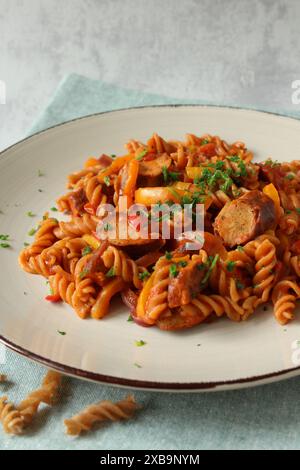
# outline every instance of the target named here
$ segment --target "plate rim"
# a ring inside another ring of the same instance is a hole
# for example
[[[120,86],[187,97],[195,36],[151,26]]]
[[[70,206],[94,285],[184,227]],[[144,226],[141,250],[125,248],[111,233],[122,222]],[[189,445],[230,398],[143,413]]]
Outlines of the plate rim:
[[[177,391],[181,392],[196,391],[209,391],[221,389],[227,386],[226,390],[230,390],[245,387],[256,386],[300,375],[300,366],[259,375],[223,381],[201,382],[160,382],[136,379],[130,379],[87,371],[82,369],[60,363],[28,350],[4,337],[0,334],[0,342],[13,351],[26,358],[50,368],[61,372],[64,374],[106,385],[145,390],[160,391]],[[285,120],[299,121],[299,118],[289,115],[263,110],[244,107],[225,105],[223,106],[211,104],[175,103],[177,104],[167,104],[145,105],[115,109],[86,115],[62,122],[31,134],[15,143],[0,151],[0,157],[24,143],[52,130],[83,120],[99,116],[125,111],[133,111],[141,109],[178,108],[213,108],[215,109],[245,111],[255,114],[264,114],[282,118]]]

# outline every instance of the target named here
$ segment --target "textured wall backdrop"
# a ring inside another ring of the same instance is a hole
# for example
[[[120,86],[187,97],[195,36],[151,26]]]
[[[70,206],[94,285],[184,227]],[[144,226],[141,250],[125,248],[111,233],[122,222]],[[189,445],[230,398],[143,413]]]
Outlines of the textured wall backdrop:
[[[75,72],[113,82],[123,86],[181,98],[201,98],[205,100],[224,100],[235,105],[270,106],[287,110],[294,108],[291,102],[291,82],[300,78],[300,68],[299,64],[300,46],[299,36],[300,2],[295,0],[64,0],[0,0],[0,80],[5,80],[7,87],[7,104],[0,106],[0,149],[21,138],[37,114],[46,104],[55,87],[65,74]]]

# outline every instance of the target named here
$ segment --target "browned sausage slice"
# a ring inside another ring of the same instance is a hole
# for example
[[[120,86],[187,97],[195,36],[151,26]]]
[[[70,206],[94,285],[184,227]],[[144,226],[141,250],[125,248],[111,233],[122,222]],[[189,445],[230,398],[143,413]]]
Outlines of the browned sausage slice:
[[[171,279],[168,288],[168,306],[171,308],[180,307],[180,306],[189,304],[196,295],[200,293],[205,286],[201,284],[201,280],[202,281],[207,271],[207,267],[199,262],[199,259],[194,261],[190,261],[187,266],[179,268],[179,271],[177,276]]]
[[[274,202],[267,196],[258,190],[253,190],[245,194],[241,197],[226,204],[216,218],[214,225],[215,234],[219,236],[223,239],[225,245],[232,247],[238,245],[242,245],[265,232],[266,230],[274,228],[276,221],[276,214]]]
[[[162,183],[163,177],[163,170],[164,166],[167,170],[169,168],[172,162],[171,158],[166,154],[157,157],[152,160],[144,160],[140,162],[139,167],[139,177],[138,182],[140,186],[149,186],[151,187],[156,186]]]

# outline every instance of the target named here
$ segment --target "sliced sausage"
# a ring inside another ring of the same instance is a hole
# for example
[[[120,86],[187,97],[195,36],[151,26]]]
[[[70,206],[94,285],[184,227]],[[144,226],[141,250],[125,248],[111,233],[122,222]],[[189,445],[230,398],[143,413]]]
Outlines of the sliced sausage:
[[[172,278],[169,284],[168,289],[168,306],[171,308],[180,307],[180,306],[189,304],[195,296],[197,296],[205,286],[200,284],[205,276],[207,271],[207,267],[199,262],[199,260],[195,260],[189,262],[187,266],[183,267],[179,267],[177,276]]]
[[[253,190],[245,194],[239,198],[230,202],[225,205],[216,218],[214,225],[215,234],[221,237],[225,245],[231,247],[238,245],[242,245],[265,232],[266,230],[274,228],[276,221],[276,214],[274,202],[267,196],[258,190]]]
[[[81,188],[77,190],[72,192],[69,196],[69,201],[71,210],[73,215],[75,216],[79,215],[82,211],[84,206],[88,201],[87,200],[86,194],[83,188]]]
[[[98,161],[100,165],[103,169],[109,167],[112,163],[114,161],[113,158],[105,154],[102,154],[98,159]]]
[[[144,160],[140,162],[139,167],[139,171],[138,186],[149,187],[159,186],[163,181],[163,170],[164,166],[167,170],[171,166],[172,160],[166,153],[162,155],[157,157],[151,160]]]

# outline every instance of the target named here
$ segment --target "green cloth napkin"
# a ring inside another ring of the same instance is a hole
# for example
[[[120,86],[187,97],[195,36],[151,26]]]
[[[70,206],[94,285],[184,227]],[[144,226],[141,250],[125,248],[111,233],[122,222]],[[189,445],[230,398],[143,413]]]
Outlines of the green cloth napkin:
[[[27,433],[21,437],[9,437],[0,430],[0,449],[94,449],[98,450],[157,449],[181,449],[185,450],[218,449],[300,449],[300,401],[298,396],[300,388],[300,377],[275,384],[228,392],[181,394],[146,392],[134,392],[137,399],[144,407],[134,420],[124,423],[109,424],[93,433],[74,439],[64,435],[63,419],[73,415],[89,404],[104,399],[118,400],[125,396],[127,391],[123,389],[104,386],[66,377],[58,405],[52,408],[43,407]],[[49,105],[32,128],[31,133],[38,131],[64,121],[88,114],[120,108],[153,104],[177,104],[177,100],[122,89],[118,87],[72,74],[62,82]],[[38,387],[45,372],[44,368],[12,352],[7,350],[5,364],[0,367],[0,372],[6,373],[11,381],[7,384],[0,384],[0,395],[8,394],[12,401],[18,402],[30,391]]]

